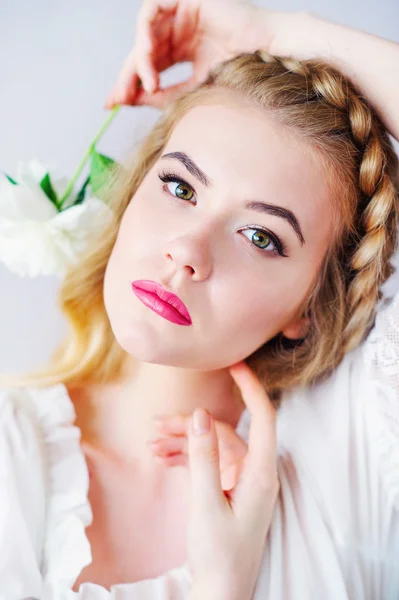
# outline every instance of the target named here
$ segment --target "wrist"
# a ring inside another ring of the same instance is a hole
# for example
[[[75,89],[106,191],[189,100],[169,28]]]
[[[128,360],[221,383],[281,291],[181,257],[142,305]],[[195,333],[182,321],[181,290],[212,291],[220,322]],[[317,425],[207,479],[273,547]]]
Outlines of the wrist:
[[[245,30],[247,33],[243,41],[242,28],[240,32],[241,43],[245,45],[244,51],[252,52],[258,49],[264,50],[271,54],[277,55],[286,56],[292,53],[295,46],[306,48],[305,41],[306,36],[303,32],[314,26],[309,23],[314,16],[304,11],[293,11],[283,12],[255,6],[253,12],[249,15]]]
[[[280,13],[275,17],[274,34],[271,46],[268,51],[272,54],[280,56],[293,56],[299,60],[305,60],[312,59],[316,57],[323,58],[327,58],[329,51],[329,47],[326,43],[329,33],[328,28],[332,24],[313,13],[306,11],[297,11],[299,12]]]
[[[262,49],[270,52],[270,47],[276,30],[279,26],[283,14],[279,11],[263,8],[249,3],[241,14],[240,24],[231,31],[231,47],[236,53],[245,52],[254,52],[255,50]]]

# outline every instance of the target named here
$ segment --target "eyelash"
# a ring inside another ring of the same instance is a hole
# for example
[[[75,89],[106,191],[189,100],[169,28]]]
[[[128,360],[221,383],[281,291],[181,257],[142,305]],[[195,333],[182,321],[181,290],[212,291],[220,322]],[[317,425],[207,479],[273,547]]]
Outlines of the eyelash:
[[[248,227],[244,229],[252,229],[266,234],[272,242],[276,249],[271,252],[278,256],[287,257],[286,251],[287,249],[285,243],[275,235],[260,227]],[[188,187],[194,194],[196,193],[192,186],[180,176],[172,172],[161,171],[157,174],[160,180],[165,183],[177,183]],[[270,251],[260,248],[252,243],[253,246],[263,254],[270,254]],[[176,198],[185,202],[190,202],[190,200],[185,200],[173,195]],[[163,185],[163,189],[166,193],[170,194],[169,190],[165,189],[167,187]]]

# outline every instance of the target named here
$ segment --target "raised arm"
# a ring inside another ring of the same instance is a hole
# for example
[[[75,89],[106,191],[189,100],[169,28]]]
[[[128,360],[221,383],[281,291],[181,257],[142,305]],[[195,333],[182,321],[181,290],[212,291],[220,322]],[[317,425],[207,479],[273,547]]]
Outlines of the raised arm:
[[[116,104],[146,104],[162,108],[176,95],[193,88],[206,77],[209,70],[217,63],[241,52],[252,52],[261,48],[272,54],[283,56],[291,55],[299,59],[322,58],[336,67],[356,85],[376,111],[384,125],[394,138],[399,141],[399,44],[363,31],[328,21],[310,12],[282,12],[256,6],[243,0],[143,0],[138,19],[135,44],[124,62],[118,79],[106,103],[106,108],[111,108]],[[176,63],[184,61],[193,62],[193,75],[189,80],[165,89],[159,88],[159,73]],[[139,77],[143,81],[144,90],[138,88]]]
[[[297,59],[323,58],[335,66],[351,80],[361,91],[376,111],[387,129],[395,139],[399,141],[399,43],[326,20],[310,12],[291,13],[289,18],[281,13],[276,13],[275,18],[282,20],[276,29],[277,33],[268,49],[271,54],[286,56],[292,53]],[[269,11],[262,11],[263,28],[269,30],[268,22]]]

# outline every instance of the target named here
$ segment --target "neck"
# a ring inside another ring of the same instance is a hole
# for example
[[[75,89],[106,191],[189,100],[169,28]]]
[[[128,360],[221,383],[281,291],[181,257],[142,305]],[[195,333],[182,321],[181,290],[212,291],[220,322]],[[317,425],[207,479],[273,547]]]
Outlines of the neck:
[[[229,423],[235,428],[245,407],[239,391],[227,369],[208,371],[199,371],[148,363],[132,361],[124,371],[120,380],[116,383],[89,386],[87,390],[76,397],[75,406],[77,414],[77,424],[82,432],[82,440],[103,452],[125,462],[133,463],[144,472],[155,471],[159,468],[147,445],[147,440],[159,436],[152,417],[159,414],[190,416],[196,407],[205,407],[215,419]]]

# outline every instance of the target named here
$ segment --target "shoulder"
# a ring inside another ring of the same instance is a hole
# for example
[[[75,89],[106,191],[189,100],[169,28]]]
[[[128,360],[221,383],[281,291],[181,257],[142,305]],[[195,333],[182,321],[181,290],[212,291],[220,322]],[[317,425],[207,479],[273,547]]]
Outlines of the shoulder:
[[[35,387],[0,387],[0,430],[3,440],[24,436],[24,454],[29,454],[28,440],[32,442],[32,447],[36,444],[42,444],[56,427],[72,425],[76,416],[74,408],[63,384],[59,384],[43,388]]]
[[[9,482],[15,484],[14,493],[19,492],[21,503],[31,507],[30,511],[35,505],[26,493],[35,494],[38,500],[40,495],[45,495],[46,489],[45,485],[49,459],[48,454],[50,440],[55,437],[59,426],[70,425],[74,418],[74,411],[61,385],[44,388],[22,387],[0,387],[0,460],[4,472],[8,472]],[[3,498],[12,488],[12,484],[3,488]]]
[[[361,360],[364,380],[367,384],[367,389],[361,401],[367,423],[367,427],[370,441],[377,452],[378,464],[391,503],[399,510],[399,352],[399,290],[393,298],[384,301],[377,313],[374,326],[361,347]]]
[[[84,531],[93,519],[88,498],[89,477],[85,459],[80,447],[80,429],[75,426],[76,412],[64,383],[47,387],[11,388],[0,388],[0,472],[5,479],[6,484],[0,486],[0,526],[2,533],[0,537],[0,598],[15,600],[27,597],[42,597],[42,590],[53,581],[73,583],[84,564],[90,563],[90,549]]]
[[[346,355],[331,375],[323,381],[301,388],[293,388],[285,394],[278,413],[277,430],[282,453],[287,453],[312,487],[316,481],[321,494],[327,489],[332,502],[338,503],[333,489],[341,489],[341,500],[344,496],[344,486],[349,505],[353,504],[355,486],[363,491],[359,496],[364,506],[368,500],[373,503],[379,488],[381,506],[391,511],[399,508],[399,403],[397,399],[398,384],[378,377],[365,360],[363,347],[359,347]],[[372,490],[366,487],[372,481]]]
[[[388,299],[383,300],[376,314],[374,325],[362,345],[364,362],[377,377],[388,375],[399,372],[399,289],[394,296]]]
[[[80,454],[80,448],[79,443],[81,435],[79,428],[75,426],[76,414],[74,406],[64,384],[57,384],[46,387],[36,387],[8,388],[0,387],[0,439],[1,451],[0,460],[4,465],[9,464],[16,473],[20,469],[25,475],[24,479],[29,482],[31,473],[37,485],[43,482],[43,488],[49,494],[49,486],[44,487],[50,471],[52,478],[57,470],[62,471],[64,462],[71,462],[71,458]]]
[[[40,445],[41,430],[37,426],[37,418],[34,407],[30,399],[29,392],[26,388],[0,388],[0,441],[2,448],[2,460],[12,460],[16,466],[19,461],[28,459],[32,462],[36,460],[40,464],[38,449]]]
[[[0,488],[0,518],[2,533],[0,541],[0,597],[17,598],[41,594],[41,576],[40,569],[45,528],[46,504],[46,476],[41,431],[36,418],[35,411],[29,397],[29,390],[22,388],[0,388],[0,471],[2,475],[2,484]]]

